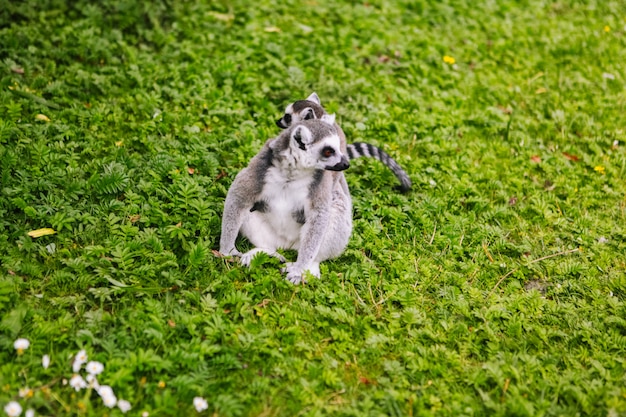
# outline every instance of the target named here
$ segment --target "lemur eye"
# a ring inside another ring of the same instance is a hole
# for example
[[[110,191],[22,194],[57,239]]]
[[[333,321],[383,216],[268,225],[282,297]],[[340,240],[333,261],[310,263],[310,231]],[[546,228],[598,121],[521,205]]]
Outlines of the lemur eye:
[[[314,118],[314,114],[313,110],[309,110],[305,116],[304,118],[305,120],[309,120]]]
[[[286,113],[283,118],[283,119],[286,124],[290,124],[292,119],[292,118],[291,114],[288,114]]]
[[[330,147],[327,147],[322,150],[322,155],[326,158],[328,158],[334,155],[335,154],[335,150],[334,149]]]

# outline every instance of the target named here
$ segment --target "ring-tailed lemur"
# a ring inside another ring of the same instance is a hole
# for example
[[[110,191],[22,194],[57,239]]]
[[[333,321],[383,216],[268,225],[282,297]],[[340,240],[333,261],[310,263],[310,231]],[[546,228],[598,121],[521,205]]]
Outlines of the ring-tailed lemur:
[[[393,158],[381,149],[371,144],[356,142],[352,144],[346,144],[346,140],[345,135],[340,127],[336,123],[336,127],[342,141],[342,148],[351,160],[361,157],[371,157],[380,161],[388,167],[400,181],[400,190],[405,192],[411,189],[412,184],[408,175]],[[302,120],[317,119],[327,114],[325,110],[321,105],[318,95],[314,92],[304,100],[299,100],[288,105],[282,118],[276,121],[279,128],[288,128],[291,124],[296,123]]]
[[[284,257],[277,253],[277,248],[298,250],[297,262],[286,264],[285,272],[289,281],[296,284],[302,282],[306,271],[319,278],[319,262],[341,255],[347,244],[352,231],[352,203],[343,171],[349,167],[349,160],[341,148],[341,140],[336,129],[333,115],[323,115],[320,119],[310,120],[295,123],[276,138],[268,140],[261,150],[237,176],[228,191],[225,202],[220,243],[220,252],[225,255],[241,256],[241,262],[248,267],[255,254],[264,252],[285,261]],[[239,232],[256,247],[242,255],[236,248],[235,241]]]

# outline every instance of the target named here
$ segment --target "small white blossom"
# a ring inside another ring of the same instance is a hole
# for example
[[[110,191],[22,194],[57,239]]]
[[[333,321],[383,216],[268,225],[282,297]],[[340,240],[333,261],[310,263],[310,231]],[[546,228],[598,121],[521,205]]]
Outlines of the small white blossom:
[[[141,415],[141,417],[149,417],[149,413],[148,411],[144,411]]]
[[[117,398],[113,395],[110,396],[102,397],[103,402],[106,407],[112,408],[116,405],[117,401]]]
[[[603,244],[608,242],[609,241],[606,237],[602,236],[596,240],[598,240],[598,243]]]
[[[85,380],[79,375],[75,375],[70,379],[69,384],[77,391],[78,391],[87,387],[87,384]]]
[[[30,344],[29,340],[24,338],[18,338],[14,343],[14,348],[19,352],[21,352],[29,348]]]
[[[7,403],[4,408],[5,413],[10,417],[16,417],[20,415],[22,411],[22,408],[19,403],[15,402],[16,401],[12,401],[8,403]]]
[[[131,403],[126,400],[120,399],[117,403],[118,408],[124,413],[128,412],[131,408]]]
[[[95,375],[89,374],[85,377],[86,381],[89,385],[90,388],[95,388],[97,391],[100,387],[100,386]]]
[[[75,357],[73,363],[72,368],[73,366],[73,372],[78,372],[81,368],[83,364],[87,362],[88,357],[85,350],[82,350],[78,352],[78,353]]]
[[[97,375],[101,373],[104,369],[104,365],[102,363],[95,361],[91,361],[87,363],[86,368],[87,372],[92,375]]]
[[[47,369],[49,367],[50,363],[50,358],[48,354],[42,356],[42,365],[44,369]]]
[[[206,400],[204,398],[200,397],[195,397],[193,400],[193,404],[197,411],[200,412],[205,410],[208,408],[208,404]]]
[[[107,385],[101,385],[97,390],[98,394],[102,397],[108,397],[112,396],[113,397],[115,396],[113,391],[111,387]]]
[[[32,409],[28,409],[25,414],[25,417],[35,417],[35,411]]]
[[[31,389],[27,387],[23,388],[20,388],[18,392],[18,395],[21,397],[19,398],[24,398],[30,396],[32,396],[33,393]]]

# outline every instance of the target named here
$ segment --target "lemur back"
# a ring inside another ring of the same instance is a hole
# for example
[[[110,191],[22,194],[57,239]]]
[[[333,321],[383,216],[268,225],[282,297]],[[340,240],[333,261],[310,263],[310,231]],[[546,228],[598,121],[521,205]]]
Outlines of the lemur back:
[[[358,142],[348,145],[343,131],[335,122],[335,126],[342,141],[342,148],[350,160],[356,159],[362,157],[369,157],[377,159],[388,167],[400,181],[400,190],[405,192],[411,189],[412,183],[408,175],[394,159],[384,151],[374,145]],[[287,128],[293,124],[303,120],[319,119],[328,114],[321,105],[321,102],[316,93],[313,93],[304,100],[299,100],[288,105],[282,118],[277,120],[276,124],[283,129]]]
[[[276,138],[268,140],[260,151],[236,177],[228,191],[224,207],[220,252],[225,255],[241,255],[241,263],[248,265],[256,253],[263,252],[286,261],[276,249],[294,249],[298,251],[296,262],[286,264],[287,279],[294,283],[301,283],[306,271],[315,276],[320,276],[319,263],[327,259],[339,256],[347,245],[352,229],[352,207],[350,195],[343,171],[349,167],[348,158],[342,150],[341,141],[334,122],[334,116],[322,115],[320,119],[308,120],[294,123]],[[243,255],[235,248],[235,239],[240,232],[256,247]]]

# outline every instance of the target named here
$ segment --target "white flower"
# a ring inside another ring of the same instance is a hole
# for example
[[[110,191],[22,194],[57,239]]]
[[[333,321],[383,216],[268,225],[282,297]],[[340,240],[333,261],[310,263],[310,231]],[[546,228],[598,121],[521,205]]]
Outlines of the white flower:
[[[42,356],[42,365],[44,369],[46,369],[48,368],[50,363],[50,358],[48,354]]]
[[[18,338],[14,343],[14,347],[18,352],[20,354],[25,350],[29,348],[30,344],[29,340],[24,338]]]
[[[16,417],[20,415],[22,411],[22,408],[19,403],[15,402],[16,401],[12,401],[8,403],[7,403],[4,408],[5,413],[10,417]]]
[[[85,380],[79,375],[75,375],[70,379],[69,384],[77,391],[78,391],[87,387],[87,384]]]
[[[121,399],[120,399],[117,403],[118,408],[123,412],[121,413],[125,413],[131,409],[131,405],[128,401]]]
[[[111,387],[107,385],[101,385],[97,390],[97,391],[101,398],[102,397],[108,397],[112,396],[113,397],[115,396],[113,391]]]
[[[100,386],[95,375],[89,374],[85,377],[86,381],[89,385],[90,388],[95,388],[97,391],[100,387]]]
[[[117,401],[117,399],[114,394],[109,396],[102,396],[102,398],[104,405],[110,408],[112,408],[116,405]]]
[[[141,417],[149,417],[149,413],[148,411],[144,411],[141,415]]]
[[[27,387],[23,388],[20,388],[18,392],[18,394],[20,397],[21,398],[29,397],[33,395],[33,393],[31,389]]]
[[[81,368],[83,364],[87,362],[88,357],[85,350],[82,350],[78,352],[78,353],[75,357],[75,358],[73,362],[73,372],[78,372]]]
[[[35,415],[35,411],[32,409],[28,409],[25,414],[25,417],[34,417]]]
[[[193,404],[197,411],[200,412],[205,410],[208,408],[208,404],[206,400],[204,398],[200,397],[195,397],[193,400]]]
[[[104,369],[104,365],[102,363],[95,361],[91,361],[87,363],[86,368],[87,372],[92,375],[97,375],[101,373]]]

